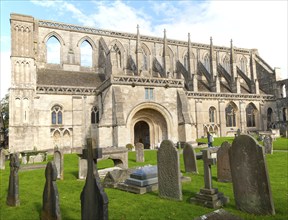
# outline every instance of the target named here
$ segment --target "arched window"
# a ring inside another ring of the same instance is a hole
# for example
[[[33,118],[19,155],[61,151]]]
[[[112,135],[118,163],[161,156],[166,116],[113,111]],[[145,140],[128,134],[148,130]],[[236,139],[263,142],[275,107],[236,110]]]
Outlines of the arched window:
[[[286,94],[287,96],[286,91],[286,85],[284,85],[286,84],[282,85],[282,97],[285,98],[286,98]]]
[[[59,125],[63,123],[62,118],[62,107],[58,105],[54,105],[51,110],[51,121],[53,125],[59,124]]]
[[[216,119],[215,121],[216,115],[216,111],[215,107],[210,107],[209,110],[209,122],[211,123],[215,123]]]
[[[60,50],[61,46],[59,41],[55,36],[51,36],[53,37],[50,37],[46,44],[47,52],[47,63],[56,64],[60,64]]]
[[[256,110],[253,104],[250,103],[246,108],[246,119],[247,127],[255,127],[256,125],[255,118]]]
[[[204,65],[208,72],[210,73],[210,61],[209,56],[207,53],[204,58]]]
[[[188,64],[189,60],[188,57],[188,53],[186,53],[184,57],[184,66],[187,71],[188,69]]]
[[[86,41],[83,41],[80,48],[81,54],[81,66],[92,67],[92,48],[89,42],[85,40]]]
[[[28,98],[24,98],[23,101],[23,122],[26,123],[29,121],[29,102]]]
[[[268,108],[267,111],[267,127],[268,129],[271,128],[272,122],[272,114],[273,112],[271,108]]]
[[[228,56],[225,56],[224,60],[223,61],[223,66],[226,71],[230,74],[230,61]]]
[[[236,113],[235,113],[236,111],[232,104],[231,103],[229,104],[228,105],[225,110],[226,118],[226,127],[236,127]]]
[[[93,108],[92,106],[91,115],[91,124],[98,124],[99,122],[99,111],[97,107],[95,105]]]
[[[144,70],[148,70],[148,57],[144,49],[143,51],[143,65],[142,69]]]
[[[283,121],[286,122],[287,118],[287,110],[288,109],[284,108],[282,110],[283,117]]]
[[[240,68],[242,72],[246,73],[246,61],[244,57],[243,56],[240,60]]]
[[[115,44],[113,47],[113,48],[115,52],[115,58],[116,66],[119,68],[123,67],[122,66],[121,56],[121,52],[117,45]]]

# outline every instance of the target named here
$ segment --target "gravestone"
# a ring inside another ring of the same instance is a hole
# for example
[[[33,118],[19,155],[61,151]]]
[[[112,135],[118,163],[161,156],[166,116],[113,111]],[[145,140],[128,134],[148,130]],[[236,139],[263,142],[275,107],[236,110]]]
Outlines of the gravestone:
[[[223,209],[218,209],[214,211],[209,213],[196,218],[193,219],[195,220],[241,220],[243,219],[238,216],[236,216],[227,211]]]
[[[98,148],[94,149],[92,147],[92,139],[88,137],[87,142],[87,149],[83,149],[83,155],[82,153],[83,158],[87,158],[87,163],[88,167],[85,185],[81,193],[81,216],[82,220],[90,220],[95,219],[104,220],[108,219],[108,198],[100,182],[100,178],[97,169],[97,159],[102,157],[102,149]]]
[[[265,135],[263,141],[263,143],[266,155],[267,154],[273,154],[273,140],[271,136],[269,135]]]
[[[20,166],[18,154],[10,154],[10,173],[9,180],[8,193],[6,203],[9,206],[18,206],[20,205],[19,194],[19,182],[18,171]]]
[[[274,205],[272,198],[272,194],[270,186],[270,182],[265,158],[263,150],[264,150],[257,142],[254,138],[248,135],[240,135],[239,137],[235,138],[230,149],[230,163],[232,178],[234,195],[236,206],[238,209],[252,214],[267,215],[275,214]]]
[[[58,190],[56,182],[57,176],[57,169],[53,160],[47,163],[47,164],[45,172],[45,176],[46,180],[44,189],[43,194],[43,204],[41,214],[41,220],[61,220],[61,214],[59,202],[59,197]]]
[[[0,168],[1,170],[5,170],[5,166],[6,156],[4,152],[4,149],[0,148]]]
[[[198,170],[196,156],[195,150],[193,148],[191,144],[187,143],[186,143],[183,150],[183,155],[185,171],[187,173],[198,173]]]
[[[241,135],[241,131],[238,127],[237,132],[237,136],[240,136]]]
[[[136,153],[136,162],[145,162],[144,153],[144,145],[141,143],[136,143],[135,147]]]
[[[64,156],[63,151],[62,151],[58,149],[57,148],[54,152],[54,161],[57,171],[57,179],[59,179],[63,180],[64,176],[63,174],[64,172],[63,173],[64,165]]]
[[[199,190],[201,191],[200,192],[195,194],[197,195],[189,200],[191,201],[189,202],[193,203],[205,206],[205,207],[214,208],[219,208],[228,203],[229,199],[228,197],[224,197],[223,193],[219,192],[217,188],[213,188],[212,185],[212,180],[211,165],[215,165],[216,163],[216,158],[212,158],[211,156],[212,154],[217,152],[218,148],[213,147],[215,148],[208,148],[204,150],[202,150],[203,155],[202,157],[204,164],[204,188]]]
[[[231,173],[229,155],[229,149],[231,148],[231,144],[225,141],[226,142],[223,142],[217,152],[217,176],[218,182],[232,182],[232,178]]]
[[[182,190],[180,170],[179,154],[177,149],[170,140],[164,140],[161,144],[159,149],[157,153],[158,181],[159,196],[162,198],[165,198],[178,200],[182,200]]]

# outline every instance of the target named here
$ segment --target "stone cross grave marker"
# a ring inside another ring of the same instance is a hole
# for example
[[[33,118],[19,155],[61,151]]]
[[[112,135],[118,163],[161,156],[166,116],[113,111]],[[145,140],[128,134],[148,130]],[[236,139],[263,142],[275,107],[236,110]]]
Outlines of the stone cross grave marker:
[[[88,167],[86,180],[85,185],[81,193],[81,216],[82,220],[90,220],[95,219],[104,220],[108,219],[108,198],[100,182],[99,175],[97,169],[97,159],[102,157],[102,149],[98,148],[94,149],[92,147],[92,139],[88,137],[87,142],[87,149],[83,149],[83,158],[86,158]]]
[[[136,162],[145,162],[144,153],[144,145],[141,143],[136,143],[135,147],[136,153]]]
[[[57,148],[54,152],[54,161],[57,171],[57,179],[59,179],[63,180],[64,176],[63,174],[64,172],[63,173],[64,163],[64,155],[62,151],[58,149]]]
[[[59,197],[58,190],[56,182],[57,176],[57,169],[55,165],[54,161],[50,161],[49,163],[48,161],[45,171],[45,176],[46,180],[44,189],[43,194],[43,203],[41,215],[41,220],[61,220],[61,214],[59,202]]]
[[[20,206],[19,193],[19,182],[18,171],[20,166],[18,154],[14,153],[16,154],[10,154],[10,173],[9,180],[8,193],[6,203],[9,206]]]
[[[230,168],[229,149],[231,148],[231,144],[226,141],[224,142],[223,142],[217,152],[217,176],[218,182],[232,182],[231,170]]]
[[[193,148],[191,144],[187,143],[186,143],[183,150],[183,156],[184,162],[185,172],[192,173],[198,173],[198,170],[196,156],[195,150]]]
[[[272,194],[270,186],[270,182],[265,158],[264,154],[263,149],[254,138],[248,135],[241,135],[233,140],[232,146],[230,150],[230,163],[232,178],[234,195],[236,206],[238,209],[252,214],[267,215],[275,214],[274,205],[272,198]]]
[[[179,154],[178,150],[170,140],[165,140],[161,143],[160,148],[157,153],[158,181],[158,185],[159,195],[161,198],[165,198],[178,200],[182,200],[182,191],[180,167]]]
[[[224,197],[223,193],[218,192],[218,189],[212,187],[212,180],[211,165],[215,165],[216,163],[216,158],[212,158],[211,155],[217,152],[218,148],[213,147],[215,148],[208,148],[204,150],[202,150],[203,155],[202,157],[204,164],[204,188],[199,190],[201,191],[195,195],[197,196],[195,197],[190,199],[190,202],[202,205],[206,207],[213,208],[219,208],[228,203],[229,199],[230,198]]]
[[[273,140],[271,136],[272,135],[265,135],[264,140],[263,138],[263,143],[266,155],[267,154],[273,154]]]

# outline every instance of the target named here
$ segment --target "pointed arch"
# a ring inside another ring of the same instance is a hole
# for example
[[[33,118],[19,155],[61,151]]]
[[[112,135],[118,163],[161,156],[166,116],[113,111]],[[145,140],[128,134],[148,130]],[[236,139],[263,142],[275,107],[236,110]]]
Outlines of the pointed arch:
[[[246,108],[246,126],[249,127],[256,127],[256,114],[257,110],[256,106],[252,103],[249,103]]]
[[[81,46],[81,44],[85,41],[87,41],[90,45],[93,50],[97,50],[98,47],[97,46],[95,42],[88,36],[86,36],[82,37],[79,41],[78,40],[77,47]]]
[[[229,54],[225,54],[222,59],[222,64],[225,70],[230,74],[231,73],[230,68],[230,59],[228,55]]]
[[[226,127],[234,127],[238,126],[236,124],[236,113],[238,110],[237,105],[233,102],[229,102],[226,107],[225,110],[226,123]]]
[[[45,43],[46,44],[48,40],[52,37],[54,37],[60,42],[61,46],[61,47],[66,45],[65,44],[65,43],[62,37],[57,32],[53,31],[53,32],[48,33],[44,38],[42,42],[43,43]]]
[[[124,67],[125,59],[124,61],[125,50],[121,42],[116,39],[109,44],[110,52],[110,54],[112,65],[114,65],[118,67],[118,68],[122,68]],[[114,55],[111,53],[114,52]]]
[[[243,56],[241,56],[239,60],[239,67],[242,72],[246,74],[247,70],[247,59]]]
[[[144,43],[142,43],[141,46],[143,52],[142,69],[147,71],[148,70],[150,69],[151,57],[151,52],[148,46]]]
[[[208,72],[210,73],[210,57],[208,52],[204,54],[206,55],[203,56],[203,63]]]
[[[79,48],[80,50],[80,65],[83,66],[88,67],[92,67],[93,65],[93,49],[91,45],[88,41],[84,40],[81,44]]]

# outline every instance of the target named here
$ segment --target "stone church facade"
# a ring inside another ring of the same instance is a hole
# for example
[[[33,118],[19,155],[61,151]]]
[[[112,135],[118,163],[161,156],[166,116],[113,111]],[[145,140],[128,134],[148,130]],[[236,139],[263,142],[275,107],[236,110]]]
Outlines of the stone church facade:
[[[85,145],[85,138],[91,137],[95,147],[106,147],[111,146],[122,147],[129,143],[142,142],[146,148],[154,149],[163,139],[187,142],[206,136],[207,130],[216,136],[232,136],[239,129],[243,132],[266,130],[270,128],[279,128],[282,133],[287,129],[287,80],[278,80],[279,69],[273,69],[261,58],[256,49],[236,48],[231,40],[230,47],[215,46],[210,38],[210,44],[192,43],[188,34],[187,42],[168,39],[165,30],[162,38],[141,35],[138,26],[134,34],[98,29],[36,19],[28,15],[11,14],[11,74],[10,102],[9,147],[15,151],[52,149],[57,146],[68,150]],[[59,46],[59,63],[49,63],[47,42],[52,38],[57,39]],[[88,43],[91,49],[91,66],[84,65],[81,58],[84,53],[81,49],[82,43]]]

